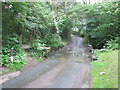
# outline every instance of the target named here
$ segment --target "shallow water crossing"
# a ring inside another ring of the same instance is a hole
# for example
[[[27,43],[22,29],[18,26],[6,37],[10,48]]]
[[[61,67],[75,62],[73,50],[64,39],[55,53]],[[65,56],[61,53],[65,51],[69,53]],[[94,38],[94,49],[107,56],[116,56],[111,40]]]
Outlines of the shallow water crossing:
[[[23,72],[18,76],[4,83],[3,84],[3,88],[89,88],[90,86],[90,75],[89,77],[90,67],[89,62],[91,61],[90,54],[87,50],[83,43],[83,39],[79,37],[72,35],[72,37],[71,41],[67,46],[60,50],[55,52],[51,53],[50,57],[46,60],[42,62],[34,67],[29,69],[24,72]]]

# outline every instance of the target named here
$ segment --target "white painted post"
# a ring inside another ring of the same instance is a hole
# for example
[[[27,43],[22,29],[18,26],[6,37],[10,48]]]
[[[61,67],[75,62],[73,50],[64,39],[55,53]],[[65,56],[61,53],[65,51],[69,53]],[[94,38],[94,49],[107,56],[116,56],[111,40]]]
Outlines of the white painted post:
[[[13,58],[14,54],[14,50],[15,49],[11,48],[10,53],[11,62],[13,63],[14,61],[14,56]]]
[[[11,61],[13,64],[14,59],[12,55],[11,57]]]

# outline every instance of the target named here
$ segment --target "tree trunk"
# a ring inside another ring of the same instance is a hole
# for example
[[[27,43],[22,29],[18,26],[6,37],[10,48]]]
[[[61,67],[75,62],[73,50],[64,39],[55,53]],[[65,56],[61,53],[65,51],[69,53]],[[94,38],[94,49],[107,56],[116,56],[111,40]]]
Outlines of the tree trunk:
[[[60,34],[59,33],[59,28],[57,24],[56,16],[55,15],[57,11],[57,7],[54,5],[51,4],[53,3],[52,0],[50,0],[51,7],[51,11],[54,12],[53,15],[54,25],[55,23],[56,33]]]

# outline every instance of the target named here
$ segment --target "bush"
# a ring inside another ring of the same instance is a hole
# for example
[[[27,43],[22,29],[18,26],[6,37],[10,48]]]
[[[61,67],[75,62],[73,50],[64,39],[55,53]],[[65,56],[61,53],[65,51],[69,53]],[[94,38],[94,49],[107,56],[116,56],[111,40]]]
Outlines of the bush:
[[[63,44],[61,37],[57,34],[49,34],[49,36],[47,36],[47,38],[45,40],[47,46],[52,48],[53,49],[54,49],[64,46],[64,42]]]
[[[110,46],[113,41],[110,40],[112,39],[119,36],[120,33],[118,25],[118,20],[119,22],[118,18],[119,14],[118,7],[118,2],[114,3],[116,2],[110,2],[104,3],[105,2],[97,4],[91,5],[86,5],[85,9],[86,7],[85,15],[86,15],[84,19],[86,19],[86,21],[83,20],[86,26],[86,29],[83,29],[84,33],[85,31],[85,35],[86,35],[90,38],[90,42],[94,48],[100,49],[98,48],[103,48],[104,44],[105,46],[106,41],[108,41],[107,43],[109,42],[110,45],[109,46],[110,49],[112,47]],[[84,27],[85,26],[81,27],[84,28]]]
[[[4,42],[3,40],[2,54],[1,53],[2,61],[0,62],[2,67],[3,66],[10,68],[9,69],[13,71],[18,70],[20,70],[23,65],[26,64],[25,59],[25,53],[23,49],[21,47],[18,42],[20,42],[18,40],[18,36],[16,34],[12,34],[14,35],[11,35],[5,38],[7,38]],[[12,63],[10,59],[10,49],[13,48],[14,48],[14,62]]]
[[[37,39],[35,40],[31,43],[31,48],[37,51],[41,51],[45,49],[41,47],[45,47],[46,45],[39,39]]]
[[[120,38],[118,37],[114,38],[116,39],[111,39],[109,42],[108,40],[104,47],[105,48],[112,50],[118,49],[119,47],[118,48]]]
[[[1,65],[7,67],[11,70],[13,71],[18,70],[20,70],[23,65],[26,64],[25,59],[25,52],[21,49],[19,49],[19,52],[15,53],[14,60],[13,64],[10,60],[10,51],[9,53],[10,49],[6,47],[4,47],[2,51],[3,51],[2,55],[1,53],[2,59]],[[15,51],[16,51],[16,50],[15,49]],[[18,67],[19,67],[19,68],[18,69]]]
[[[31,43],[31,50],[30,50],[33,57],[36,61],[40,61],[43,57],[47,57],[45,56],[50,53],[52,49],[53,50],[57,50],[56,49],[63,46],[64,44],[62,41],[61,37],[57,34],[54,34],[50,33],[47,37],[43,39],[39,38],[35,40]],[[50,50],[45,49],[47,48],[50,48]]]
[[[31,44],[31,53],[34,58],[37,57],[39,59],[36,61],[41,60],[42,57],[44,57],[45,53],[44,47],[47,45],[43,43],[44,42],[39,39],[34,40]]]

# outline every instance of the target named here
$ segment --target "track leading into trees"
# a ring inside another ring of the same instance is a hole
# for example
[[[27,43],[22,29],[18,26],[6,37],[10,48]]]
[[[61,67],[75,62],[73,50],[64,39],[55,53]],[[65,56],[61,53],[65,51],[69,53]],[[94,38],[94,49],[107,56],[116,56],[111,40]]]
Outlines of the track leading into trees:
[[[3,88],[89,88],[90,86],[90,75],[89,77],[90,68],[89,61],[90,63],[89,53],[83,44],[83,38],[82,38],[72,35],[71,38],[72,36],[71,42],[65,47],[61,50],[51,53],[50,57],[46,60],[45,60],[33,67],[28,69],[20,74],[20,75],[10,80],[9,80],[2,84]]]

